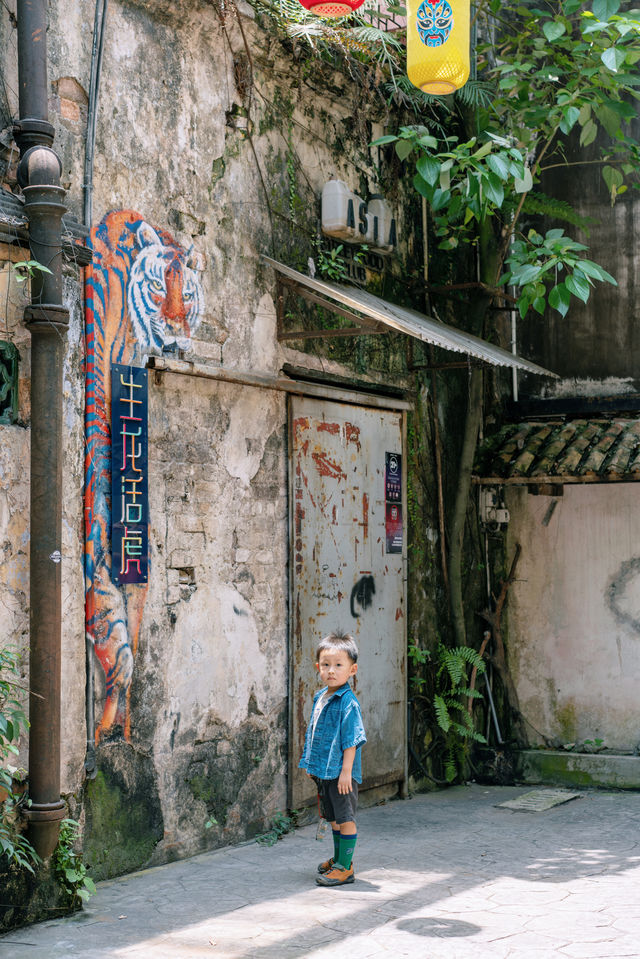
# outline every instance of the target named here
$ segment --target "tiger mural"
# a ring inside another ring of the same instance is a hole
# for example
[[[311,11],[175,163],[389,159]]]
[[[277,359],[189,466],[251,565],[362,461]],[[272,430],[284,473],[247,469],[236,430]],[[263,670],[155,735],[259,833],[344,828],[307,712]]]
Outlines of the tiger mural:
[[[85,380],[85,599],[86,633],[105,674],[106,693],[102,716],[96,727],[96,743],[106,738],[130,738],[129,701],[134,662],[147,591],[147,584],[115,585],[111,579],[111,395],[110,369],[112,363],[143,366],[148,355],[169,350],[189,350],[192,336],[201,324],[203,304],[202,290],[191,251],[185,251],[167,231],[155,229],[133,210],[118,210],[108,213],[89,235],[94,259],[86,271]]]

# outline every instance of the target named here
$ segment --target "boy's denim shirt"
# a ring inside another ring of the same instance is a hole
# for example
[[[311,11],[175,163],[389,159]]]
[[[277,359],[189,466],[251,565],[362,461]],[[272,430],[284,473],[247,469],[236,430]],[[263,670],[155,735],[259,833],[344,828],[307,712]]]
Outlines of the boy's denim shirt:
[[[359,702],[348,683],[334,692],[324,707],[318,720],[312,742],[312,727],[310,722],[307,727],[303,754],[299,766],[315,777],[328,780],[338,778],[342,769],[344,749],[356,746],[356,751],[351,777],[358,783],[362,783],[361,758],[361,747],[366,741]],[[314,697],[312,711],[319,697],[328,689],[325,685]]]

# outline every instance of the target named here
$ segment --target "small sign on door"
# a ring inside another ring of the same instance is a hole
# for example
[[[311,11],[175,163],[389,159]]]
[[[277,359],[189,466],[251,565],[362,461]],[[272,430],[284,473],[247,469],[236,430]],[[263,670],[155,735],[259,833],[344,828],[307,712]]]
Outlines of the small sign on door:
[[[401,553],[403,542],[402,495],[402,457],[401,453],[385,452],[385,515],[386,553]]]

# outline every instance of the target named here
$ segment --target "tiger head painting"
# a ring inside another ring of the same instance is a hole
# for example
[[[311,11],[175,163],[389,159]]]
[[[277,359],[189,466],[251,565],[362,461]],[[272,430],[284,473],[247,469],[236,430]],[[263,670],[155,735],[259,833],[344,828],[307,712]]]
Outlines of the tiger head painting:
[[[163,240],[149,224],[143,221],[137,228],[136,237],[139,251],[132,263],[127,286],[127,307],[137,340],[146,349],[166,350],[175,347],[184,351],[191,348],[191,337],[200,324],[202,305],[202,293],[191,251],[186,252],[172,241]]]
[[[85,425],[85,572],[87,637],[105,674],[105,695],[102,715],[96,727],[96,741],[118,738],[130,739],[129,701],[134,662],[147,588],[146,584],[115,585],[111,577],[111,442],[110,423],[111,401],[110,371],[112,363],[143,366],[147,356],[165,351],[187,351],[202,319],[203,295],[192,252],[184,249],[168,232],[152,227],[141,215],[131,210],[116,210],[108,213],[89,235],[94,258],[86,274],[85,381],[86,402]]]

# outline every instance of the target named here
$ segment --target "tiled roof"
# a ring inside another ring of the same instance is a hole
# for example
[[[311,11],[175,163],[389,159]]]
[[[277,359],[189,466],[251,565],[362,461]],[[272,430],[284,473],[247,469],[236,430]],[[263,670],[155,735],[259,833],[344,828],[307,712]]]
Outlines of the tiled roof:
[[[476,483],[542,484],[583,483],[625,481],[640,481],[640,419],[577,419],[568,421],[526,422],[506,425],[494,436],[486,438],[479,448],[474,466],[474,478]]]

